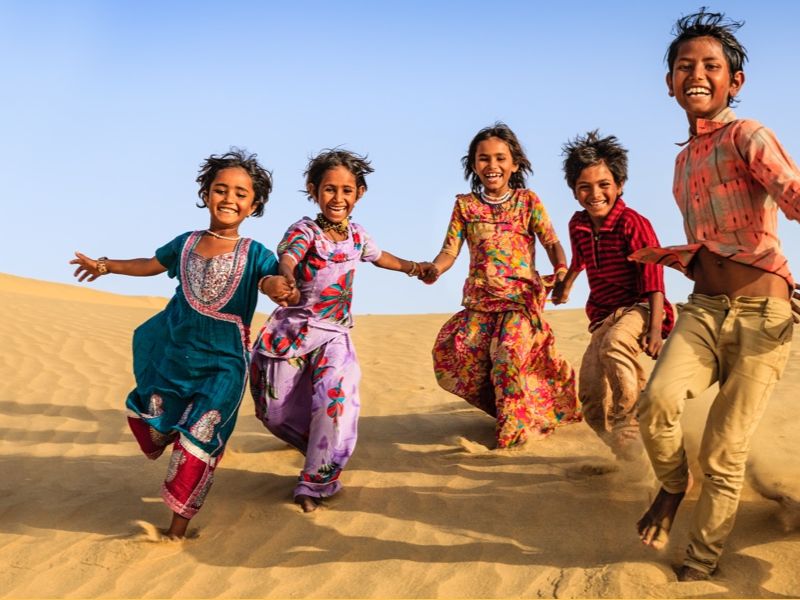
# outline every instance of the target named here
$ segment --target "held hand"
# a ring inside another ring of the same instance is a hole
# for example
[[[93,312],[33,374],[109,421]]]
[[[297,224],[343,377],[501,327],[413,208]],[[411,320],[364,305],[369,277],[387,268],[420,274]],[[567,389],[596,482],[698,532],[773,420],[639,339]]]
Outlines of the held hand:
[[[279,276],[281,276],[289,287],[293,289],[296,287],[296,282],[294,272],[295,265],[288,265],[282,262],[279,265]]]
[[[792,314],[794,323],[800,323],[800,284],[795,284],[795,288],[790,298],[790,303],[792,308],[793,314]]]
[[[74,277],[78,278],[79,283],[85,280],[92,282],[103,274],[98,270],[97,265],[98,261],[76,251],[75,254],[76,258],[71,260],[69,264],[78,265],[74,273]]]
[[[563,279],[561,280],[557,280],[554,286],[551,296],[551,300],[554,305],[564,304],[568,301],[569,295],[569,290],[564,283]]]
[[[440,274],[436,266],[430,262],[423,262],[419,263],[420,273],[417,275],[418,279],[429,285],[435,283],[438,279]]]
[[[663,340],[659,330],[658,332],[645,334],[642,340],[642,347],[645,353],[653,359],[657,359],[663,345]]]
[[[301,296],[299,289],[295,287],[292,291],[287,297],[285,301],[287,306],[290,305],[296,305],[300,302]]]
[[[272,301],[281,306],[285,306],[299,302],[300,294],[299,290],[294,285],[294,280],[290,285],[285,276],[281,275],[276,275],[266,279],[262,286],[262,290]]]

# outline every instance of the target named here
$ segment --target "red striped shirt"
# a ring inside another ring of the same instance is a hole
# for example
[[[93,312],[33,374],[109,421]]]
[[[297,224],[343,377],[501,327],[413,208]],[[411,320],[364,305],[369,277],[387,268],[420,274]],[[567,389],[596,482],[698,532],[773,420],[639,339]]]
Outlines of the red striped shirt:
[[[586,268],[590,291],[585,310],[592,326],[603,320],[617,309],[648,301],[648,295],[653,292],[665,292],[662,266],[649,263],[636,263],[626,260],[628,256],[637,249],[660,245],[657,237],[648,219],[626,206],[620,197],[598,231],[594,231],[588,213],[584,210],[575,213],[568,224],[572,250],[571,270],[576,273]],[[673,309],[665,298],[664,305],[665,317],[661,334],[666,338],[674,323]]]

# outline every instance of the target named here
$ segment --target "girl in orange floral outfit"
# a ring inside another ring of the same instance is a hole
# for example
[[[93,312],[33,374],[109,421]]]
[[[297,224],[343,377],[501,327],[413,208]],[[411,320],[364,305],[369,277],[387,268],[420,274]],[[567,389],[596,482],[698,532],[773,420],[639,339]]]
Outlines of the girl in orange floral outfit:
[[[525,174],[531,172],[531,166],[515,134],[503,123],[479,131],[470,144],[468,153],[462,160],[466,178],[471,180],[473,193],[458,195],[442,249],[433,262],[437,270],[423,279],[431,284],[454,263],[465,240],[470,252],[469,273],[463,289],[463,310],[452,317],[439,332],[433,350],[434,369],[439,385],[496,418],[497,448],[505,448],[522,444],[531,436],[545,436],[561,424],[580,421],[581,417],[576,395],[574,370],[555,350],[553,332],[541,316],[548,289],[567,272],[565,254],[542,204],[536,194],[525,188]],[[535,241],[538,237],[556,274],[541,278],[535,268]]]

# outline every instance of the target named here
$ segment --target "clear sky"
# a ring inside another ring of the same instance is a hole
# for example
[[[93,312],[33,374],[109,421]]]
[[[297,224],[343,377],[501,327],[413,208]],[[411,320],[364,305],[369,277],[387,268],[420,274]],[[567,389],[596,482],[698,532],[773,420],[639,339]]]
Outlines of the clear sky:
[[[274,249],[289,223],[317,212],[301,192],[307,159],[323,148],[341,146],[369,156],[376,170],[354,215],[383,249],[410,260],[431,260],[441,245],[455,194],[469,190],[459,163],[474,133],[500,119],[517,132],[535,169],[527,184],[540,195],[568,250],[567,222],[578,206],[563,180],[560,146],[569,138],[594,128],[619,137],[629,150],[630,168],[625,201],[652,221],[663,245],[686,240],[671,191],[675,144],[688,138],[685,115],[666,92],[664,55],[675,19],[699,8],[701,2],[540,2],[412,1],[180,2],[108,0],[104,2],[1,0],[0,5],[0,63],[2,67],[0,140],[5,216],[0,248],[0,272],[65,283],[73,281],[68,263],[74,250],[117,258],[152,256],[155,249],[184,231],[207,227],[207,211],[196,208],[196,170],[205,157],[237,145],[255,153],[274,176],[275,187],[263,218],[247,220],[240,231]],[[793,157],[800,158],[800,128],[796,107],[800,93],[797,34],[800,1],[749,1],[709,2],[709,8],[746,22],[738,35],[751,56],[737,115],[757,118],[774,130]],[[463,250],[455,267],[433,286],[364,264],[356,274],[353,310],[358,314],[456,312],[469,257]],[[123,294],[171,296],[176,283],[163,275],[152,278],[104,277],[89,286]],[[781,236],[796,276],[800,275],[800,226],[782,219]],[[691,288],[676,271],[667,274],[668,298],[682,301]],[[589,289],[582,276],[574,288],[569,308],[583,307]],[[541,247],[536,258],[542,272],[549,270]],[[259,310],[272,309],[265,298]]]

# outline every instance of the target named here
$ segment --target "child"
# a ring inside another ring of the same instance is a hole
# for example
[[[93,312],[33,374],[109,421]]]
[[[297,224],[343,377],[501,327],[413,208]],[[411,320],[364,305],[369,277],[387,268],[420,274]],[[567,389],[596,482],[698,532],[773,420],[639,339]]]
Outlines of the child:
[[[505,124],[497,123],[478,132],[462,160],[466,179],[471,179],[472,194],[458,194],[442,250],[433,261],[436,270],[423,279],[431,283],[454,264],[464,240],[470,251],[469,274],[463,289],[463,310],[452,317],[440,330],[433,349],[434,370],[439,385],[496,418],[496,444],[499,449],[522,444],[531,436],[546,436],[559,424],[580,421],[573,368],[555,351],[553,333],[542,317],[547,284],[535,269],[535,238],[542,244],[559,280],[567,273],[564,252],[542,204],[536,194],[525,188],[525,175],[532,172],[530,164],[516,136]]]
[[[667,88],[689,118],[690,139],[677,157],[673,191],[683,218],[689,244],[667,248],[648,248],[634,253],[632,259],[675,267],[694,280],[694,287],[640,400],[639,417],[643,441],[662,486],[652,505],[636,525],[643,542],[655,548],[664,547],[679,504],[691,484],[679,418],[686,398],[694,398],[717,381],[720,389],[710,408],[698,455],[704,481],[695,510],[686,559],[678,571],[679,581],[705,580],[714,572],[736,514],[750,442],[771,393],[784,368],[790,349],[793,321],[790,297],[794,282],[776,234],[778,206],[791,219],[800,221],[800,171],[770,130],[753,120],[738,120],[729,106],[744,84],[745,50],[733,34],[741,24],[727,21],[723,14],[702,11],[679,19],[667,55]]]
[[[208,209],[211,221],[207,230],[184,233],[157,250],[154,257],[127,260],[93,259],[78,252],[70,264],[77,265],[75,276],[90,281],[109,273],[137,276],[153,276],[167,271],[169,276],[178,279],[179,286],[166,308],[136,329],[133,340],[134,369],[137,385],[127,398],[128,424],[146,457],[157,459],[169,444],[174,444],[167,474],[161,490],[162,498],[174,513],[167,537],[184,538],[189,521],[201,507],[213,481],[213,475],[233,429],[245,387],[249,357],[249,325],[255,311],[259,289],[280,302],[286,298],[275,291],[284,284],[275,276],[278,264],[273,254],[258,242],[239,236],[239,225],[249,216],[261,217],[272,187],[271,175],[256,161],[256,156],[234,149],[221,156],[213,155],[204,161],[198,176],[200,206]]]
[[[659,244],[650,222],[625,204],[621,196],[627,177],[627,152],[613,135],[601,138],[595,130],[563,146],[565,179],[583,210],[575,213],[569,224],[572,253],[571,265],[563,281],[556,283],[552,297],[554,304],[566,303],[575,278],[586,268],[590,290],[586,311],[590,321],[591,341],[584,354],[579,375],[579,394],[585,420],[619,458],[631,460],[642,455],[635,410],[639,394],[647,381],[637,356],[643,351],[655,360],[673,324],[673,309],[664,297],[663,267],[656,265],[639,265],[626,259],[635,250]]]
[[[358,385],[361,373],[349,332],[354,323],[350,310],[355,269],[359,262],[368,261],[379,267],[416,276],[428,273],[432,266],[401,259],[380,250],[363,228],[349,219],[352,210],[367,188],[365,176],[374,170],[366,159],[348,151],[336,149],[324,151],[310,161],[305,173],[308,198],[317,204],[320,212],[315,219],[305,217],[290,226],[278,247],[281,274],[285,276],[287,285],[279,289],[294,305],[277,308],[259,334],[252,368],[251,387],[258,417],[273,434],[300,450],[305,456],[305,463],[294,490],[294,501],[306,512],[315,511],[321,498],[330,497],[341,488],[340,475],[355,448],[359,407]]]

